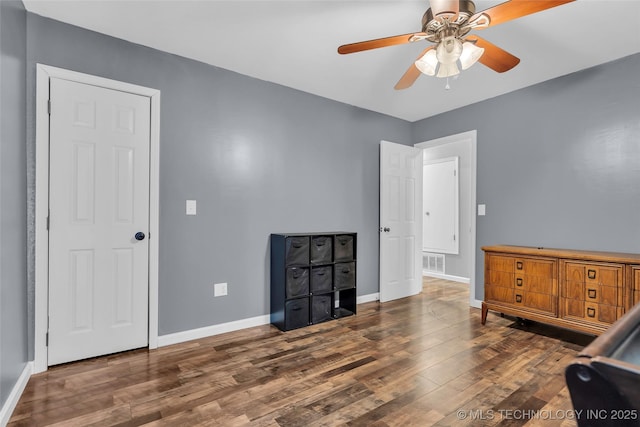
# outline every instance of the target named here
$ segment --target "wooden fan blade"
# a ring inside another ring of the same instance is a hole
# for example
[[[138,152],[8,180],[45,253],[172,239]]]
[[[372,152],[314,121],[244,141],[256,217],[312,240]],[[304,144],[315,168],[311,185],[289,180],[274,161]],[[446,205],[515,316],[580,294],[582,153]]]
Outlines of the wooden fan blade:
[[[475,35],[467,37],[466,41],[474,42],[476,46],[486,49],[483,54],[479,59],[479,62],[497,72],[502,73],[514,68],[520,61],[520,59],[495,45]]]
[[[402,90],[408,88],[413,85],[421,73],[415,65],[415,63],[412,63],[405,73],[400,79],[394,87],[394,89],[398,90]],[[427,52],[436,46],[430,46],[424,50],[416,60],[422,58]]]
[[[424,38],[427,34],[423,33],[409,33],[411,34],[406,34],[371,40],[347,44],[338,47],[338,53],[343,54],[348,54],[373,49],[408,43],[413,41],[414,36],[419,40]]]
[[[447,17],[452,19],[458,15],[459,11],[459,0],[430,0],[430,6],[432,13],[434,17]]]
[[[518,18],[575,1],[576,0],[551,0],[547,1],[537,0],[512,0],[497,5],[493,7],[480,12],[489,16],[491,21],[489,26],[493,26]]]

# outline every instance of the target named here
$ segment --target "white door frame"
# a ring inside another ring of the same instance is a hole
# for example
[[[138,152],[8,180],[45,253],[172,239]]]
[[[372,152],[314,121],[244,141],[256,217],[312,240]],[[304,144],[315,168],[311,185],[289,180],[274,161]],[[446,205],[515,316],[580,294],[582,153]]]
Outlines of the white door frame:
[[[468,201],[469,205],[471,230],[470,235],[470,267],[469,290],[470,306],[480,309],[482,301],[476,299],[475,279],[476,275],[476,210],[477,174],[477,130],[470,131],[461,133],[419,143],[413,145],[424,149],[456,142],[471,141],[471,157],[470,161],[471,165],[470,200]],[[461,203],[468,203],[466,201]]]
[[[149,228],[149,318],[148,343],[150,350],[158,347],[158,283],[159,247],[159,142],[160,120],[160,90],[153,89],[54,67],[37,63],[36,88],[36,141],[35,218],[35,300],[34,373],[43,372],[48,368],[46,336],[48,328],[48,279],[49,239],[47,225],[49,210],[49,119],[48,107],[50,78],[57,78],[149,97],[151,105],[150,149]]]

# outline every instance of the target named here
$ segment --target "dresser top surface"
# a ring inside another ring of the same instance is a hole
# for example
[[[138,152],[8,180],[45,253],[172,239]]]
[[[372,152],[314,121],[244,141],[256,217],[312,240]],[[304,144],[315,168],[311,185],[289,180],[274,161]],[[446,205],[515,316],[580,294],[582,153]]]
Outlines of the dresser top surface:
[[[621,253],[615,252],[598,251],[576,250],[552,248],[505,245],[493,245],[491,246],[483,246],[482,250],[486,252],[496,252],[513,254],[517,255],[538,256],[546,257],[565,258],[577,260],[592,260],[608,262],[612,262],[634,264],[640,264],[640,254]]]

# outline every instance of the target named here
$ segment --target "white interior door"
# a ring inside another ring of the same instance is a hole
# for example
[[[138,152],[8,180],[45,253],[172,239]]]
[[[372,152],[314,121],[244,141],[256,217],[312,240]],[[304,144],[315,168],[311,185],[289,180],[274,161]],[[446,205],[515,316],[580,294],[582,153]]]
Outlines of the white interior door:
[[[145,346],[148,342],[149,192],[150,98],[85,84],[52,78],[50,89],[51,108],[50,129],[50,171],[49,290],[49,331],[48,364],[52,365]]]
[[[423,250],[427,252],[454,254],[459,254],[459,234],[458,157],[453,157],[431,161],[425,161],[423,171]]]
[[[422,290],[421,259],[422,233],[422,150],[413,147],[382,141],[380,151],[380,294],[380,301],[384,302],[417,294]]]

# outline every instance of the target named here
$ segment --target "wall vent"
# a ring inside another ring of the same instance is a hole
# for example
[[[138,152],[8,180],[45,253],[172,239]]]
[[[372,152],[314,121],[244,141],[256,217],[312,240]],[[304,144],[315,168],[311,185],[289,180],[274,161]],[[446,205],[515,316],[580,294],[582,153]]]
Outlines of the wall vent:
[[[431,272],[436,273],[445,274],[445,254],[440,254],[427,252],[423,252],[423,270],[427,272]]]

